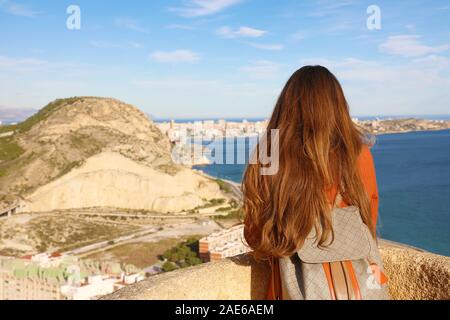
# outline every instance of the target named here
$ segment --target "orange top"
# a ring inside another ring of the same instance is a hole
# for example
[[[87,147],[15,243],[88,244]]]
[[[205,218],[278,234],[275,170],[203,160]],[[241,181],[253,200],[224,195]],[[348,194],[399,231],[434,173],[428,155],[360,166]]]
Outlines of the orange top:
[[[365,144],[357,160],[357,164],[361,178],[365,188],[370,200],[371,214],[373,221],[375,227],[377,222],[378,208],[378,193],[376,177],[375,168],[373,158],[369,148]],[[327,193],[332,203],[337,194],[337,185]],[[339,205],[339,207],[345,207],[349,205],[343,201]]]
[[[371,214],[375,227],[377,222],[378,210],[378,192],[375,169],[373,158],[368,146],[364,146],[358,159],[357,162],[361,177],[363,183],[370,200],[371,210]],[[270,278],[269,287],[267,295],[267,299],[270,300],[274,299],[274,294],[273,287],[281,287],[281,281],[279,271],[278,263],[277,259],[273,259],[272,275]],[[335,199],[337,192],[337,187],[329,191],[330,203]],[[343,201],[339,206],[342,207],[349,206]]]

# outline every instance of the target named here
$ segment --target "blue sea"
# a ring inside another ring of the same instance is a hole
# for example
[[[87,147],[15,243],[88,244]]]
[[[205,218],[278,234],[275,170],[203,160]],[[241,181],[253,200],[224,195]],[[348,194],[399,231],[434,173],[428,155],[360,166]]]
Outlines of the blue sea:
[[[380,201],[378,225],[378,234],[382,238],[407,244],[436,253],[450,256],[450,130],[378,135],[377,141],[372,150],[376,166]],[[237,182],[241,182],[245,164],[215,164],[196,167],[210,175]],[[236,143],[251,149],[256,141],[252,139],[237,139]],[[231,149],[224,152],[235,152]]]

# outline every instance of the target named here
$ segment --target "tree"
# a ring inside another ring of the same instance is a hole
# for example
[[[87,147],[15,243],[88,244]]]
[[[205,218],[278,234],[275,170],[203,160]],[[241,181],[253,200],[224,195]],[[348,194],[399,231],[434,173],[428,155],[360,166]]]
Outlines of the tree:
[[[165,272],[169,272],[174,270],[177,269],[176,265],[171,262],[167,261],[163,264],[162,269]]]

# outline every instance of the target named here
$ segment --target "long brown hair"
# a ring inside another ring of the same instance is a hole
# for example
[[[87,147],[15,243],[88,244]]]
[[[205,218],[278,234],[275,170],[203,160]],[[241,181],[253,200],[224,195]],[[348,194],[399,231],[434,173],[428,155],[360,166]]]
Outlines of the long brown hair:
[[[247,240],[257,259],[268,256],[281,257],[291,255],[297,250],[314,227],[318,233],[318,245],[327,245],[334,240],[330,214],[332,206],[326,192],[337,186],[346,203],[359,207],[362,219],[375,237],[375,231],[370,215],[370,203],[359,174],[356,163],[364,143],[364,136],[354,124],[350,116],[348,104],[338,80],[329,70],[321,66],[305,66],[294,73],[288,81],[280,95],[267,128],[268,134],[274,129],[279,129],[279,171],[272,175],[262,175],[260,169],[265,166],[259,162],[247,165],[242,185],[244,196],[245,231]],[[267,150],[271,153],[271,141],[267,139]]]

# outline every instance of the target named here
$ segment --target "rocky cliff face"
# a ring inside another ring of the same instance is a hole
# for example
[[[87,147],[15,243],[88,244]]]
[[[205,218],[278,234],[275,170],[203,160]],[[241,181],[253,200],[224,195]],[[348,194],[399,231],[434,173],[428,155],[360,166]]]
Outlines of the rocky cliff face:
[[[192,209],[203,205],[205,199],[222,198],[218,185],[200,176],[188,168],[180,168],[175,174],[171,175],[134,161],[118,153],[110,152],[103,152],[88,159],[81,167],[77,168],[60,178],[39,188],[27,198],[25,211],[39,212],[63,209],[102,207],[123,208],[135,210],[145,210],[163,213],[180,213],[184,210]]]
[[[173,163],[171,159],[169,141],[141,111],[134,107],[114,99],[104,98],[83,97],[58,100],[48,105],[35,115],[19,125],[1,128],[3,133],[14,132],[12,136],[4,137],[0,144],[0,171],[0,201],[3,206],[9,205],[21,198],[25,199],[27,209],[35,211],[103,206],[152,210],[166,212],[190,209],[200,205],[205,200],[220,196],[220,190],[215,183]]]

